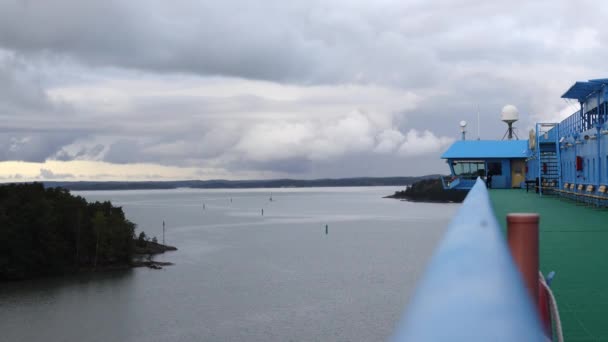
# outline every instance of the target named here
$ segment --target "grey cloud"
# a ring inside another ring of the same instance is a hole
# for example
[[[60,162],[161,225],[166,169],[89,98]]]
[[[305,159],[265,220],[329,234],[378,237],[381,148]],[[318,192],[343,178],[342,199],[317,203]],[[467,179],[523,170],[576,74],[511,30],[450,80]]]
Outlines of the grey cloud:
[[[60,101],[54,101],[48,96],[46,83],[40,65],[27,58],[4,50],[0,47],[0,160],[44,161],[64,145],[69,143],[91,131],[88,124],[77,123],[71,106]]]
[[[104,149],[104,145],[99,144],[97,145],[88,150],[84,149],[75,157],[83,157],[94,158],[98,156]]]
[[[123,164],[138,162],[143,161],[141,157],[141,146],[139,142],[135,140],[131,139],[123,139],[117,141],[109,146],[108,150],[104,156],[104,160],[112,163]]]
[[[438,159],[436,154],[418,155],[405,158],[400,156],[380,154],[369,152],[359,152],[340,156],[331,160],[319,161],[313,161],[302,158],[296,158],[284,159],[261,162],[243,160],[228,164],[227,170],[236,171],[245,169],[279,172],[292,177],[305,178],[321,178],[328,177],[332,178],[370,176],[386,177],[395,176],[423,175],[435,172],[440,173],[447,173],[447,168],[443,160]]]
[[[252,170],[269,171],[295,175],[302,175],[310,173],[313,169],[313,162],[309,159],[297,157],[293,157],[291,158],[286,158],[277,160],[263,161],[239,160],[229,163],[225,166],[227,170],[238,172],[240,170]]]
[[[346,155],[331,161],[319,162],[313,164],[311,171],[300,175],[302,177],[314,178],[329,177],[335,178],[344,177],[358,177],[363,175],[378,176],[410,176],[423,175],[433,173],[447,173],[448,168],[443,160],[439,159],[437,155],[431,154],[413,156],[406,158],[389,155],[366,152]]]
[[[40,171],[40,178],[49,180],[50,179],[57,179],[74,178],[74,175],[66,173],[64,174],[57,174],[53,172],[53,171],[49,169],[41,168]]]
[[[98,144],[90,148],[85,147],[81,147],[78,151],[74,153],[70,153],[68,150],[62,149],[53,156],[52,159],[63,161],[78,160],[96,160],[105,149],[104,145]]]
[[[54,133],[43,133],[23,134],[0,133],[0,161],[15,160],[34,162],[43,162],[48,158],[52,156],[59,151],[61,147],[71,143],[77,139],[80,134],[72,132],[58,132]]]
[[[298,83],[373,82],[398,82],[410,84],[427,81],[438,72],[435,53],[414,40],[381,25],[381,19],[358,12],[359,8],[343,8],[330,5],[273,1],[256,6],[238,1],[226,1],[219,5],[200,4],[196,2],[104,1],[81,2],[62,0],[47,6],[16,1],[4,3],[0,16],[0,44],[9,49],[30,55],[49,54],[72,57],[86,64],[124,67],[163,72],[183,72],[204,75],[220,75]],[[382,20],[396,23],[400,18],[388,11]],[[400,66],[417,65],[405,75],[399,71]],[[41,21],[54,28],[50,31]]]
[[[0,28],[0,43],[8,48],[30,54],[45,52],[64,54],[94,65],[109,65],[162,71],[193,72],[209,75],[218,74],[239,75],[245,77],[276,79],[293,70],[302,70],[306,66],[296,62],[299,51],[293,51],[290,36],[278,29],[274,23],[259,20],[267,9],[253,7],[244,12],[241,4],[227,2],[222,6],[211,6],[184,2],[171,4],[159,1],[153,2],[92,1],[86,2],[62,0],[46,6],[24,2],[12,1],[3,4]],[[54,28],[50,31],[41,21]],[[275,58],[269,59],[269,53],[275,54]]]
[[[10,54],[4,54],[0,49],[0,113],[21,108],[32,110],[48,109],[51,105],[42,86],[36,76],[29,72],[29,66],[26,60],[14,56]]]
[[[197,166],[209,159],[216,158],[228,152],[237,141],[239,132],[242,128],[238,131],[227,129],[220,124],[207,131],[201,130],[200,134],[192,134],[186,127],[183,135],[177,136],[169,134],[161,137],[144,136],[137,139],[131,138],[120,139],[110,144],[102,158],[106,162],[125,164],[138,162],[143,163],[154,163],[164,165]]]
[[[3,2],[0,13],[0,46],[27,54],[53,54],[69,56],[87,64],[113,66],[165,72],[181,72],[205,75],[220,75],[306,84],[311,83],[332,83],[369,82],[415,86],[433,85],[445,79],[453,63],[486,62],[504,66],[516,62],[526,63],[556,59],[573,62],[587,55],[588,49],[570,49],[570,41],[583,39],[578,32],[578,16],[572,16],[574,7],[567,2],[543,1],[488,2],[481,4],[477,1],[405,2],[393,4],[349,2],[269,1],[259,4],[241,1],[224,1],[220,4],[191,1],[87,1],[62,0],[47,4],[13,1]],[[601,8],[586,14],[584,24],[601,35],[605,33],[601,26],[592,26],[605,18],[606,10]]]

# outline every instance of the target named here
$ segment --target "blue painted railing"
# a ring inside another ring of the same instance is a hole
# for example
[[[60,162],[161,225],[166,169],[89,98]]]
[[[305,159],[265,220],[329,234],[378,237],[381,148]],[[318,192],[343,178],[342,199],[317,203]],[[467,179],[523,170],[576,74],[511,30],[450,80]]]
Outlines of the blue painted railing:
[[[396,342],[411,341],[547,341],[538,319],[536,309],[533,305],[518,271],[512,260],[502,232],[497,222],[491,206],[488,193],[482,180],[478,179],[454,217],[419,283],[396,333],[392,340]]]
[[[562,136],[572,136],[583,131],[584,122],[580,110],[579,110],[560,122],[559,127],[560,125],[560,132]]]
[[[474,185],[476,181],[475,179],[466,177],[456,176],[448,176],[446,177],[442,176],[441,179],[443,188],[446,190],[450,190],[454,189],[459,190],[467,190],[471,189]]]
[[[596,121],[600,120],[599,125],[603,127],[605,125],[606,115],[605,111],[606,106],[603,101],[602,104],[598,104],[598,108],[600,108],[600,115],[597,114],[598,110],[594,109],[592,113],[584,112],[585,116],[590,116],[588,120],[582,115],[580,110],[575,112],[571,115],[563,120],[559,123],[560,129],[559,135],[564,137],[573,136],[579,133],[586,131],[595,127],[597,123]]]

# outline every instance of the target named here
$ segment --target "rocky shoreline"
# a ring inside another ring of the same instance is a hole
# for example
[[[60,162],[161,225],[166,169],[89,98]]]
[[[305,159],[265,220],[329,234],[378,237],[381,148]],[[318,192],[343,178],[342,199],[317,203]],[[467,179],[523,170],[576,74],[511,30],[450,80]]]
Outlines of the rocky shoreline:
[[[137,260],[139,261],[133,261],[131,265],[130,266],[134,268],[137,267],[147,267],[153,269],[162,269],[163,266],[167,266],[174,265],[174,263],[168,262],[163,262],[151,260],[147,260],[143,261]]]
[[[134,254],[139,255],[146,255],[161,254],[167,251],[175,251],[178,249],[174,246],[164,245],[156,242],[150,241],[146,241],[144,244],[136,243]]]
[[[152,260],[153,255],[162,254],[168,251],[175,251],[178,249],[173,246],[165,245],[152,241],[147,241],[143,244],[136,244],[134,253],[136,257],[131,263],[130,267],[147,267],[153,269],[162,269],[163,266],[169,266],[174,264],[170,262],[166,262],[156,261]],[[143,257],[147,258],[144,260],[142,260]]]
[[[154,255],[165,253],[167,251],[175,251],[178,249],[173,246],[159,244],[151,241],[148,241],[146,246],[140,247],[136,246],[133,258],[129,263],[118,263],[94,266],[92,267],[80,268],[76,271],[77,273],[100,272],[124,270],[141,267],[147,267],[153,269],[163,269],[161,267],[175,265],[171,262],[156,261],[152,259]]]
[[[132,260],[128,263],[118,263],[103,265],[99,265],[95,267],[80,268],[77,272],[80,273],[85,272],[101,272],[119,270],[124,270],[141,267],[147,267],[153,269],[161,269],[165,266],[170,266],[175,264],[171,262],[156,261],[152,259],[154,255],[165,253],[167,251],[176,251],[177,247],[157,243],[152,241],[146,241],[145,246],[136,246]]]
[[[413,184],[405,190],[396,192],[392,195],[387,196],[384,198],[391,198],[415,202],[444,203],[461,203],[466,196],[467,192],[459,190],[444,190],[440,179],[429,179],[417,182]]]

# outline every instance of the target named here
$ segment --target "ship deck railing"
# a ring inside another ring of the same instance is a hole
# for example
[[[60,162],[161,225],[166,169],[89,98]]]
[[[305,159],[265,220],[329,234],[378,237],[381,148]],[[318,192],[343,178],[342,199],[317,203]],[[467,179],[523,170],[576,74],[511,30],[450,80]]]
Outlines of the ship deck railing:
[[[488,192],[483,181],[478,178],[455,216],[449,225],[413,295],[392,341],[545,341],[546,339],[538,319],[536,308],[526,290],[520,274],[513,262],[505,240],[491,205]]]
[[[450,190],[454,189],[463,190],[468,190],[472,188],[476,182],[477,176],[471,176],[461,175],[457,176],[454,175],[450,176],[441,176],[442,185],[445,190]]]

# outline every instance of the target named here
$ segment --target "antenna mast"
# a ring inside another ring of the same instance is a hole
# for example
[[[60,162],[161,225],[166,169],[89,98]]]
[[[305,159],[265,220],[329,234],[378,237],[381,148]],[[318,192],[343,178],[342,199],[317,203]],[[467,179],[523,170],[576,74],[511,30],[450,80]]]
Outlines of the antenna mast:
[[[478,139],[476,140],[480,140],[480,114],[479,105],[477,105],[477,127]]]
[[[514,135],[518,141],[519,137],[517,135],[514,130],[513,125],[519,118],[519,113],[516,107],[512,105],[507,105],[503,107],[501,114],[501,120],[507,124],[508,128],[504,136],[503,135],[503,140],[508,134],[508,140],[512,140]]]
[[[468,124],[464,120],[460,122],[461,133],[461,137],[463,141],[466,140],[466,125]]]

